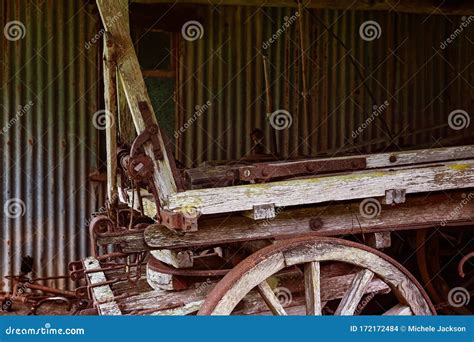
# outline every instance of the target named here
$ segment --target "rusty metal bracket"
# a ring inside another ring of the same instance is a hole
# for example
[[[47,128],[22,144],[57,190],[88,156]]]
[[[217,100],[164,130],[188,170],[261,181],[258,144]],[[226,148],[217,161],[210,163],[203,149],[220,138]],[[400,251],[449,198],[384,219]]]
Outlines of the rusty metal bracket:
[[[142,115],[146,127],[144,131],[136,137],[132,144],[130,152],[130,156],[133,158],[140,153],[140,149],[146,142],[150,141],[153,147],[153,152],[155,157],[159,160],[163,160],[164,156],[163,152],[161,148],[159,137],[159,127],[155,122],[147,102],[142,101],[138,103],[139,109]]]
[[[331,172],[352,171],[365,169],[367,164],[366,158],[362,157],[357,158],[329,160],[319,160],[303,161],[280,163],[261,163],[238,168],[238,177],[240,181],[266,181],[279,178],[294,177],[299,176],[314,175]]]
[[[165,226],[169,229],[182,231],[187,232],[193,232],[198,230],[198,219],[200,215],[199,212],[193,210],[188,213],[178,212],[171,211],[163,208],[160,212],[160,218],[159,223]]]

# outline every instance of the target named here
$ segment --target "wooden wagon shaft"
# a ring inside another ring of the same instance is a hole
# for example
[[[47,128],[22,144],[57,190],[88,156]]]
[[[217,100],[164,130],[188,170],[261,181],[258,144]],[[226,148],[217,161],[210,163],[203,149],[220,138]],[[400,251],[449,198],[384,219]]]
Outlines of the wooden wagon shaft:
[[[444,225],[450,226],[472,223],[474,219],[474,200],[467,200],[473,196],[472,191],[467,198],[460,193],[447,194],[433,194],[429,196],[410,196],[404,204],[394,206],[388,205],[382,205],[380,214],[373,218],[366,218],[361,216],[359,210],[359,203],[322,205],[310,208],[290,209],[281,211],[274,220],[256,221],[236,215],[218,218],[203,218],[199,223],[201,228],[196,232],[189,232],[183,235],[179,235],[162,226],[154,225],[149,227],[145,233],[146,244],[142,232],[127,236],[99,238],[98,243],[103,244],[111,243],[122,244],[123,251],[130,252],[142,251],[150,248],[155,249],[163,249],[188,248],[192,246],[209,246],[237,242],[267,239],[276,239],[302,235],[341,236],[341,235],[413,229]]]
[[[296,164],[301,166],[314,164],[316,161],[318,165],[332,165],[334,166],[346,164],[350,164],[356,160],[365,159],[365,165],[364,169],[375,169],[379,168],[400,166],[413,165],[436,162],[469,159],[474,159],[474,145],[431,149],[426,149],[398,152],[375,154],[315,159],[311,159],[296,161],[275,162],[263,163],[254,163],[250,165],[239,164],[208,167],[202,167],[185,170],[185,176],[190,189],[199,189],[207,187],[211,187],[230,186],[236,179],[229,178],[229,174],[247,174],[252,175],[254,169],[261,169],[265,166],[271,169],[277,166],[283,169],[294,169],[292,166]],[[316,166],[317,170],[324,167]]]
[[[143,78],[138,60],[131,38],[129,28],[129,21],[128,0],[97,0],[97,4],[99,9],[103,24],[114,43],[116,53],[118,72],[122,81],[124,91],[137,133],[140,134],[144,132],[146,128],[143,110],[149,111],[149,115],[154,124],[158,125],[154,111]],[[157,134],[161,151],[163,155],[163,159],[155,158],[154,151],[150,143],[146,143],[144,147],[146,152],[153,162],[154,170],[154,183],[159,192],[160,200],[165,204],[169,195],[177,191],[177,186],[172,173],[175,168],[173,156],[169,154],[159,129]]]
[[[336,1],[332,0],[304,0],[303,3],[307,8],[324,9],[357,10],[376,10],[413,13],[441,14],[448,15],[459,15],[474,14],[474,4],[469,0],[463,0],[452,3],[445,1],[436,2],[432,0],[408,0],[388,1],[380,0],[376,1],[368,0],[340,0]],[[224,1],[218,0],[185,0],[180,3],[211,5],[259,6],[296,7],[298,2],[292,0],[269,0],[265,1],[259,0],[228,0]],[[145,3],[175,3],[174,1],[166,0],[137,0],[134,2]]]
[[[104,47],[103,60],[105,113],[106,123],[106,139],[107,161],[107,195],[108,199],[112,205],[118,202],[117,177],[117,148],[116,137],[117,133],[116,128],[117,108],[117,104],[116,53],[114,43],[109,34],[108,33],[104,35]]]
[[[350,174],[258,184],[244,185],[225,188],[194,190],[174,194],[170,196],[168,210],[189,210],[193,208],[202,214],[212,214],[250,210],[259,205],[272,204],[276,207],[282,207],[374,197],[384,196],[386,191],[392,189],[406,189],[406,194],[427,192],[474,187],[474,159],[456,162],[442,163],[426,166],[415,167],[387,168],[370,171],[358,171]],[[146,209],[151,209],[149,204]]]
[[[105,274],[101,271],[97,271],[99,272],[87,273],[87,275],[89,284],[93,287],[91,291],[95,302],[100,303],[96,305],[98,312],[102,315],[121,315],[122,313],[119,307],[115,301],[113,292],[110,285],[93,286],[107,281]],[[88,257],[83,260],[84,270],[96,270],[101,268],[99,261],[93,257]]]
[[[276,182],[197,190],[191,190],[174,194],[169,197],[168,208],[173,211],[196,211],[202,214],[213,214],[246,211],[262,205],[272,205],[276,207],[283,207],[312,204],[334,201],[342,201],[385,196],[387,191],[394,190],[403,190],[408,194],[448,190],[474,187],[474,159],[455,162],[429,164],[416,167],[401,167],[359,171],[350,173]],[[145,214],[150,217],[154,217],[156,213],[155,205],[151,196],[144,195],[143,201]]]

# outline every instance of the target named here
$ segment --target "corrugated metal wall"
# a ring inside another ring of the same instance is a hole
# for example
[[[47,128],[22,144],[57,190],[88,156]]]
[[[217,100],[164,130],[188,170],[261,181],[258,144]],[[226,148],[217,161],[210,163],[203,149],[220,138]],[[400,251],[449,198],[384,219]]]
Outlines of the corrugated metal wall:
[[[264,129],[267,146],[271,135],[269,123],[265,119],[265,92],[262,53],[268,55],[271,74],[273,110],[284,109],[292,115],[293,123],[290,129],[277,132],[281,152],[285,155],[332,155],[351,151],[370,152],[383,150],[386,134],[379,118],[354,139],[352,132],[372,114],[374,106],[380,106],[387,100],[389,105],[384,116],[394,136],[399,136],[397,142],[403,149],[418,146],[439,146],[435,140],[472,134],[472,130],[455,131],[448,128],[448,114],[457,108],[473,112],[473,81],[474,25],[472,25],[445,50],[440,50],[440,45],[459,25],[463,18],[378,12],[366,12],[326,10],[316,10],[312,12],[336,33],[348,48],[349,52],[330,35],[322,25],[305,13],[305,46],[308,51],[308,81],[310,92],[310,114],[306,119],[303,113],[301,70],[298,23],[290,24],[283,34],[266,50],[261,47],[296,12],[296,8],[204,7],[198,9],[204,30],[202,39],[192,41],[182,40],[180,73],[181,125],[196,116],[197,120],[181,135],[178,156],[187,166],[196,165],[206,160],[226,160],[240,158],[249,151],[251,144],[249,133],[256,127]],[[381,27],[381,37],[373,41],[362,40],[358,29],[365,21],[376,21]],[[376,101],[372,100],[357,75],[357,70],[348,57],[348,52],[356,58]],[[213,103],[203,115],[196,115],[196,106],[203,106],[208,100]]]
[[[16,20],[17,33],[10,31],[11,36],[2,35],[1,112],[0,163],[2,168],[1,182],[0,275],[0,289],[7,290],[9,285],[3,277],[8,274],[18,274],[21,256],[30,255],[35,259],[35,273],[37,277],[65,274],[67,270],[67,263],[89,254],[87,230],[84,225],[89,216],[99,205],[97,198],[102,198],[99,186],[89,181],[89,173],[97,167],[98,131],[93,127],[92,118],[98,106],[98,61],[96,44],[85,45],[98,31],[98,16],[93,7],[82,1],[50,0],[42,1],[16,0],[4,0],[2,4],[2,28]],[[64,280],[49,283],[64,287]]]

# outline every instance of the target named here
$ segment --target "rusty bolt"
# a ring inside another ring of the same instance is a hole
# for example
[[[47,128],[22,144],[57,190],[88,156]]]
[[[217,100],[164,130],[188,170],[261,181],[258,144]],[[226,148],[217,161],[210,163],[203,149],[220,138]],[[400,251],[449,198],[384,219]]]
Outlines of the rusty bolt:
[[[323,226],[323,221],[319,218],[311,218],[309,222],[310,229],[314,231],[316,231],[322,228]]]
[[[397,157],[394,155],[392,155],[389,157],[389,161],[392,163],[393,163],[397,161]]]

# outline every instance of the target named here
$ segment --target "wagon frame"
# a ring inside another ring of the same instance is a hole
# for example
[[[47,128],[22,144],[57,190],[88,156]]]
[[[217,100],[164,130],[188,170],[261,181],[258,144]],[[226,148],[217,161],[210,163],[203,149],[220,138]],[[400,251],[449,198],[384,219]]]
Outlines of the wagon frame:
[[[377,250],[389,246],[391,232],[412,229],[459,227],[473,223],[474,203],[466,199],[466,190],[474,188],[474,145],[321,159],[309,159],[290,161],[268,161],[186,170],[188,176],[209,177],[216,181],[229,181],[241,184],[193,189],[186,189],[185,180],[178,170],[169,145],[159,126],[144,81],[129,31],[127,1],[96,0],[106,30],[104,42],[104,80],[106,120],[108,217],[97,218],[91,222],[91,240],[95,249],[100,246],[114,246],[126,260],[134,259],[137,273],[143,272],[140,267],[145,260],[147,281],[153,288],[164,290],[184,290],[177,294],[167,293],[149,300],[166,302],[168,297],[178,296],[184,304],[178,309],[163,308],[150,311],[162,314],[185,314],[199,311],[203,314],[229,314],[255,287],[272,314],[288,314],[277,298],[269,280],[283,270],[301,271],[304,279],[304,297],[300,305],[308,315],[322,314],[323,303],[337,297],[341,300],[334,314],[354,314],[366,294],[392,292],[400,302],[385,314],[436,314],[431,301],[417,280],[400,264]],[[123,313],[100,260],[109,260],[98,252],[94,256],[72,265],[72,270],[86,278],[88,291],[100,314],[118,314]],[[117,81],[119,77],[138,136],[128,150],[117,149],[114,119],[117,112]],[[230,270],[196,269],[194,260],[216,254],[223,255],[221,245],[246,243],[245,250],[249,257]],[[359,267],[340,284],[332,278],[340,293],[331,297],[322,292],[329,287],[321,283],[323,272],[335,272],[325,264],[329,261],[348,263]],[[198,295],[189,292],[189,287],[182,277],[212,277],[209,286]],[[130,210],[128,229],[118,229],[124,202],[145,219],[136,223]],[[148,189],[141,187],[124,188],[117,172],[121,167],[133,184],[147,184]],[[353,208],[355,201],[369,203],[376,215],[358,215],[359,207]],[[366,246],[339,238],[350,234],[367,234]],[[224,278],[216,285],[216,278],[225,274]],[[275,243],[261,243],[270,240],[280,240]],[[256,312],[249,306],[246,313]],[[455,210],[463,202],[463,210]]]

